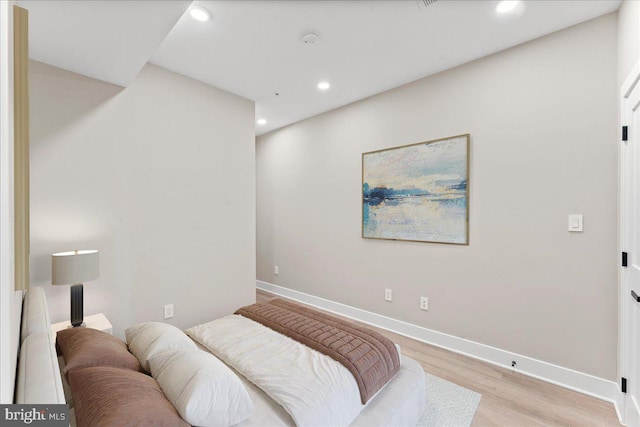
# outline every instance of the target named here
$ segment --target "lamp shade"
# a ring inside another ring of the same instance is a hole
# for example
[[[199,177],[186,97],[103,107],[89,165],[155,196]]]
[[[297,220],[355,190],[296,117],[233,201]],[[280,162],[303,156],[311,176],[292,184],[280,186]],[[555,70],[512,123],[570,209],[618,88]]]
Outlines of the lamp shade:
[[[79,250],[77,251],[71,251],[52,254],[52,285],[60,285],[79,284],[99,278],[99,250]]]

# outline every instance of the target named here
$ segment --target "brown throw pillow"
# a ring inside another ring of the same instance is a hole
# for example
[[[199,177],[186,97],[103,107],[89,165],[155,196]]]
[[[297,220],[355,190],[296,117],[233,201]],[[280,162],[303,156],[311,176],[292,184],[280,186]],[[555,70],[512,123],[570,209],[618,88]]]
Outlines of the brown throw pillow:
[[[69,381],[74,398],[77,427],[100,427],[115,426],[119,427],[138,426],[161,427],[177,426],[184,427],[190,426],[178,414],[176,410],[167,399],[154,379],[142,373],[130,370],[111,367],[90,367],[71,370],[68,374]]]
[[[58,332],[57,337],[57,344],[65,360],[65,367],[63,371],[65,374],[74,369],[93,366],[110,366],[124,368],[139,371],[141,370],[138,360],[128,350],[126,345],[123,341],[104,332],[89,328],[83,327],[76,327],[63,330]]]

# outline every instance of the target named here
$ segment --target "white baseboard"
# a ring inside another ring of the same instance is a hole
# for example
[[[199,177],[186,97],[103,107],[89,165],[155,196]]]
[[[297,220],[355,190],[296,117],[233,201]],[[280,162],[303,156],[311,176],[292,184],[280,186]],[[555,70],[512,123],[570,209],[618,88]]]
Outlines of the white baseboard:
[[[511,361],[517,361],[517,372],[606,401],[613,403],[620,418],[621,413],[620,408],[621,396],[617,383],[577,371],[465,339],[425,328],[353,307],[269,283],[257,280],[255,285],[259,289],[313,306],[387,330],[411,338],[511,370]]]

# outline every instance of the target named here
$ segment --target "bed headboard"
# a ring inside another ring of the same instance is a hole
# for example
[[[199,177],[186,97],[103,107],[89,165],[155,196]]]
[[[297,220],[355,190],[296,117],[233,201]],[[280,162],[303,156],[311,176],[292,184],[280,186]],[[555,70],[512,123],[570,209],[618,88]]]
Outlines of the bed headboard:
[[[21,344],[20,348],[17,375],[15,397],[15,403],[22,404],[65,404],[65,399],[55,347],[55,342],[51,332],[51,327],[45,294],[42,287],[32,287],[26,293],[24,298],[20,340]]]

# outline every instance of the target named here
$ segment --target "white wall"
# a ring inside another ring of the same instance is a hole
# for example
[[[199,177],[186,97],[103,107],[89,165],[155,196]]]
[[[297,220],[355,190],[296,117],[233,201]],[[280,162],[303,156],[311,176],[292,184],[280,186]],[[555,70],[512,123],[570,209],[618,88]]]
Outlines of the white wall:
[[[163,304],[174,303],[176,316],[168,322],[184,328],[230,313],[238,307],[255,301],[255,173],[254,106],[252,102],[153,65],[147,65],[126,89],[32,61],[30,65],[31,115],[31,265],[32,285],[44,287],[48,297],[52,322],[69,319],[69,286],[51,286],[51,254],[58,251],[77,249],[99,249],[101,253],[101,278],[84,286],[85,315],[104,312],[114,325],[114,332],[122,337],[124,328],[138,322],[162,319]]]
[[[616,275],[617,267],[616,144],[618,139],[616,85],[616,14],[610,14],[259,137],[257,144],[258,279],[610,380],[616,376]],[[361,239],[361,153],[369,151],[466,133],[471,133],[470,204],[470,246],[461,246]],[[567,232],[567,214],[584,214],[584,233]],[[429,297],[429,312],[419,310],[419,296]],[[384,302],[384,287],[393,289],[394,302]],[[273,275],[273,265],[279,265],[280,275]]]
[[[13,8],[9,2],[0,2],[0,174],[0,303],[0,378],[7,378],[7,381],[0,381],[0,404],[12,403],[13,388],[12,384],[15,373],[11,368],[12,353],[11,348],[12,344],[10,322],[10,296],[14,286],[11,270],[13,263],[13,250],[11,207],[13,184],[11,169],[13,137],[10,133],[13,129],[13,98],[12,94],[13,80],[9,73],[12,68],[12,54],[10,57],[10,48],[13,44],[12,31],[12,22],[9,11]]]
[[[13,249],[14,245],[13,208],[13,104],[13,1],[0,2],[0,379],[0,404],[13,403],[13,396],[19,339],[19,328],[22,305],[22,291],[14,291],[14,262]]]
[[[618,12],[618,82],[620,86],[631,71],[633,66],[637,63],[640,58],[640,1],[636,0],[624,0]]]

